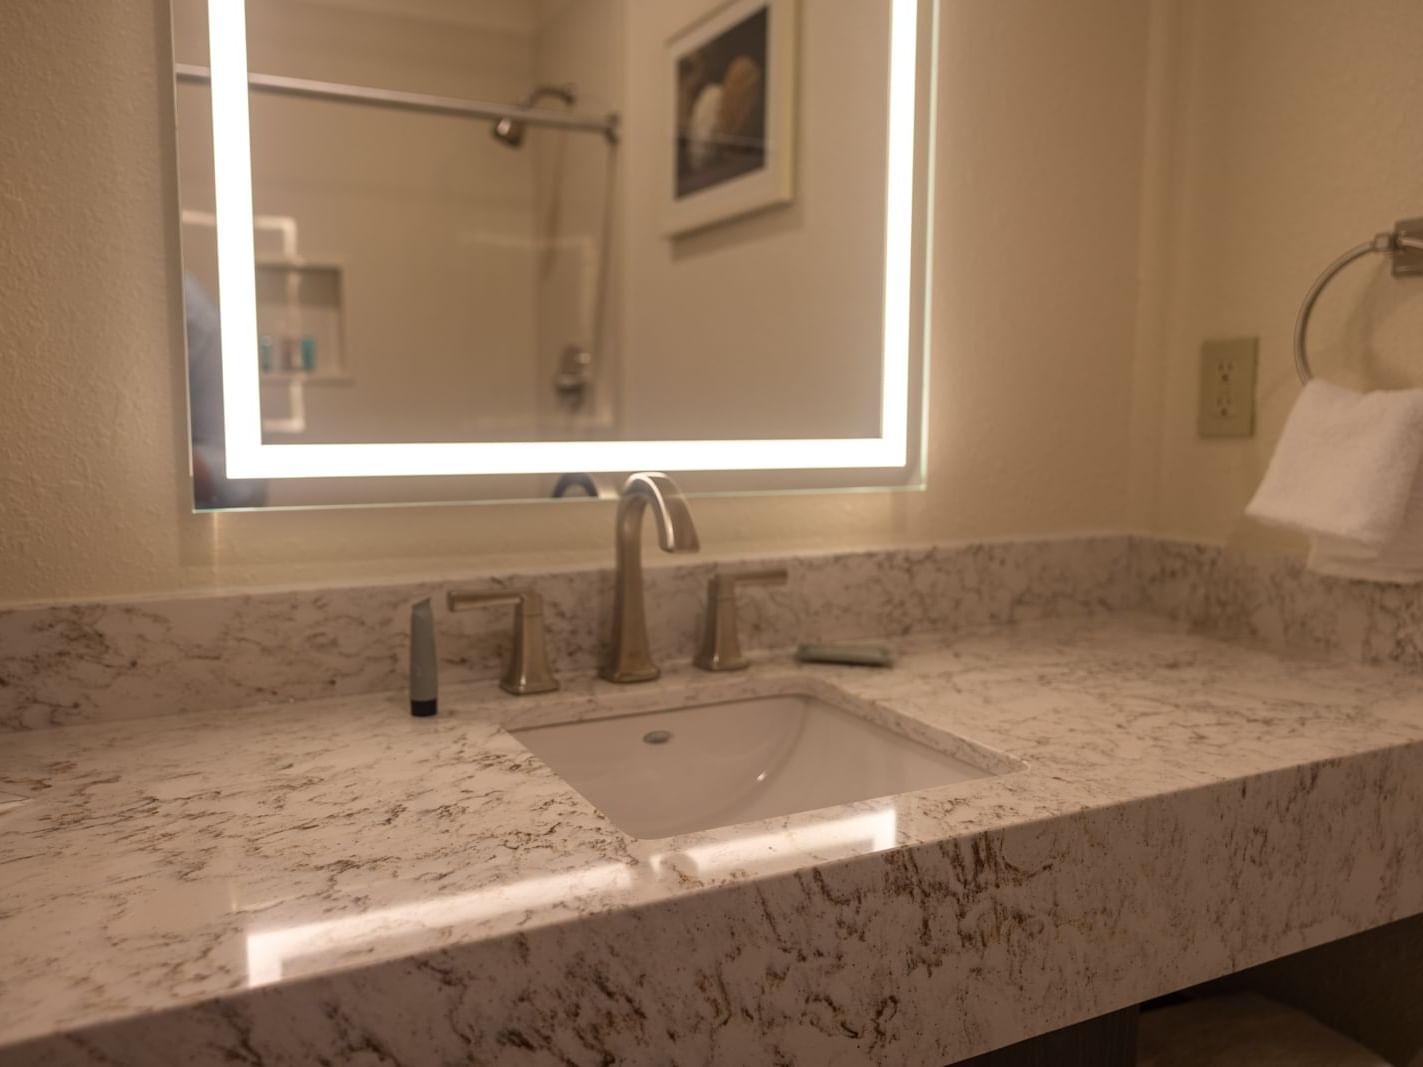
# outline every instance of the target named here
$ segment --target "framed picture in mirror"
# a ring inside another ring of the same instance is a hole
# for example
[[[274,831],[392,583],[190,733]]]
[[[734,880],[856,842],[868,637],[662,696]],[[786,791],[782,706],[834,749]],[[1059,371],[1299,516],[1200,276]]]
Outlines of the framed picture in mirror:
[[[733,0],[704,15],[667,41],[663,65],[668,79],[665,106],[671,124],[664,143],[666,192],[662,213],[664,234],[675,236],[788,202],[794,198],[797,0]]]

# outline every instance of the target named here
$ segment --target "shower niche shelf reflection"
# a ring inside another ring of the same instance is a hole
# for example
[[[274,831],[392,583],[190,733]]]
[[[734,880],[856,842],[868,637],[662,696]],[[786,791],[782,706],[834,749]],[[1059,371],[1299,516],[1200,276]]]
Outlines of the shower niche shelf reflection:
[[[336,264],[272,258],[256,263],[256,297],[259,344],[258,357],[262,383],[348,384],[351,380],[345,363],[342,268]]]

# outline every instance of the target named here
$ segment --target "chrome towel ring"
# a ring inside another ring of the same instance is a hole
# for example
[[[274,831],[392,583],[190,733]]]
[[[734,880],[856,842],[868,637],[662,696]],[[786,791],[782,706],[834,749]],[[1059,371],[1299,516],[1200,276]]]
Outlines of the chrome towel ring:
[[[1378,234],[1373,239],[1350,250],[1331,263],[1320,275],[1307,294],[1300,310],[1295,329],[1295,364],[1301,384],[1306,384],[1314,378],[1307,351],[1307,334],[1310,321],[1320,295],[1339,273],[1357,260],[1371,254],[1389,255],[1393,261],[1393,272],[1396,277],[1423,275],[1423,218],[1399,222],[1393,231]]]

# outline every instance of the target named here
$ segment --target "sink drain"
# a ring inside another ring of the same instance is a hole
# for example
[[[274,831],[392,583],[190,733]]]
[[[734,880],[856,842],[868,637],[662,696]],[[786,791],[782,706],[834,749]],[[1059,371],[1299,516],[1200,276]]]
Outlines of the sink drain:
[[[663,730],[655,730],[644,735],[642,739],[644,743],[651,745],[662,745],[667,743],[673,738],[671,732]]]

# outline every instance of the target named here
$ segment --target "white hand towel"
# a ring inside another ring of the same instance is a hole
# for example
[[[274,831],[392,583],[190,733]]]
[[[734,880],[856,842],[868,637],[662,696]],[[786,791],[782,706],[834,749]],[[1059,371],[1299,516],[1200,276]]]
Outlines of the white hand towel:
[[[1393,538],[1380,547],[1369,547],[1357,542],[1322,536],[1312,539],[1307,568],[1321,574],[1350,579],[1407,584],[1423,583],[1423,477],[1420,477],[1405,508],[1400,526]]]
[[[1302,532],[1311,538],[1310,570],[1369,581],[1423,582],[1423,389],[1361,394],[1316,380],[1305,386],[1290,416],[1265,477],[1245,513],[1257,521]]]

